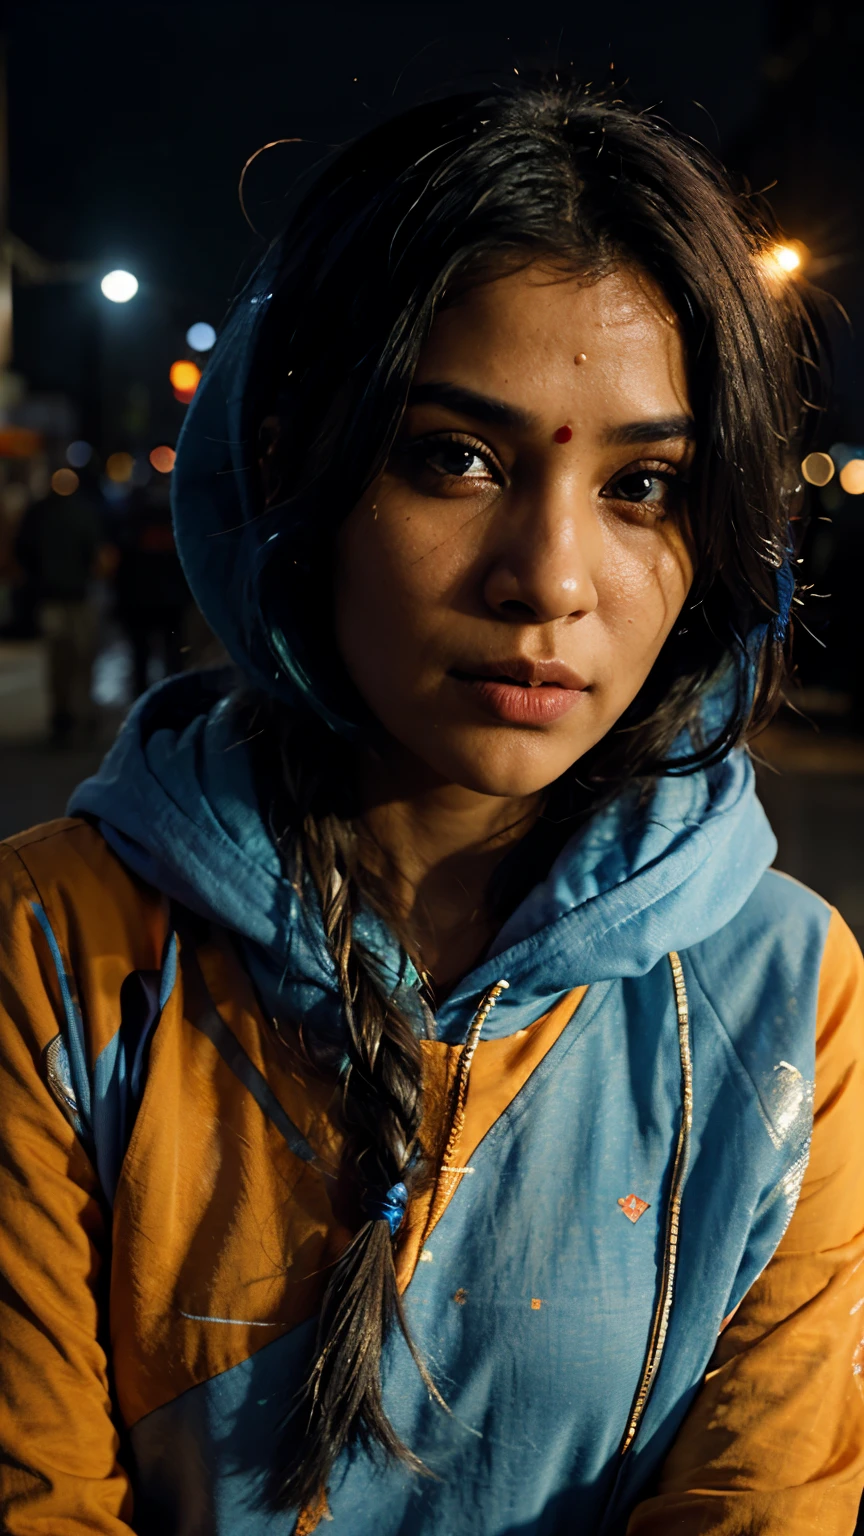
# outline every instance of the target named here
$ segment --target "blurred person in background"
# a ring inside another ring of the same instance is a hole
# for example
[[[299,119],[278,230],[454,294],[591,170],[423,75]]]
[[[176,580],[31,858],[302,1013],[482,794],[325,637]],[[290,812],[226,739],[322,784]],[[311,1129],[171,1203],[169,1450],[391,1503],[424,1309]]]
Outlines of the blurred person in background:
[[[151,665],[154,661],[163,676],[173,675],[183,669],[184,648],[191,597],[176,550],[171,520],[170,479],[161,475],[143,487],[134,490],[116,522],[114,535],[119,554],[114,580],[115,611],[132,647],[134,696],[144,693],[151,678]]]
[[[96,710],[91,698],[91,678],[97,643],[98,617],[90,586],[108,558],[104,509],[96,491],[65,467],[55,474],[51,489],[25,509],[14,542],[14,556],[24,577],[24,587],[47,647],[52,744],[59,746],[89,737],[96,727]]]
[[[796,292],[765,265],[770,231],[704,151],[654,116],[557,81],[427,102],[335,152],[237,300],[189,410],[173,470],[176,542],[197,601],[237,668],[165,679],[136,703],[101,769],[72,795],[69,818],[0,847],[0,1270],[0,1520],[8,1534],[306,1536],[325,1522],[335,1536],[742,1536],[852,1536],[864,1474],[861,1319],[864,1266],[864,961],[840,914],[779,872],[747,745],[772,716],[787,674],[795,577],[789,531],[807,422],[801,380],[817,359]]]

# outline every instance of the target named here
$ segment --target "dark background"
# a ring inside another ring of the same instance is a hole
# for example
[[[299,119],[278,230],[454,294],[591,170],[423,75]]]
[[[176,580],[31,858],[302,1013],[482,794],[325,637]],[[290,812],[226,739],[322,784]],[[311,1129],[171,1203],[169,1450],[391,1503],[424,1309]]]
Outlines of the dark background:
[[[185,413],[167,383],[170,362],[188,354],[184,332],[194,320],[218,324],[239,278],[279,224],[293,188],[329,149],[432,92],[555,66],[655,108],[722,157],[757,192],[766,187],[783,229],[811,251],[807,274],[830,294],[835,365],[831,405],[821,418],[819,446],[864,444],[864,269],[861,258],[864,230],[864,5],[728,0],[724,5],[597,3],[450,4],[60,3],[30,0],[6,7],[4,23],[8,86],[8,228],[32,255],[15,266],[13,370],[34,410],[41,399],[67,410],[70,431],[94,444],[98,456],[174,443]],[[837,899],[864,933],[864,896],[858,851],[864,832],[862,652],[858,621],[864,497],[843,495],[835,480],[815,501],[806,573],[827,597],[812,600],[804,616],[819,644],[800,634],[797,702],[806,722],[788,712],[763,745],[779,774],[766,775],[764,793],[781,838],[781,862]],[[48,753],[10,724],[14,687],[4,692],[0,643],[0,794],[0,832],[60,811],[66,790],[92,758]],[[100,274],[119,265],[137,274],[141,291],[129,305],[109,305],[98,291]],[[305,142],[272,147],[249,168],[244,191],[255,235],[239,209],[238,184],[246,159],[269,141],[296,137]],[[32,252],[45,263],[36,282]]]
[[[29,0],[8,10],[10,165],[9,221],[16,235],[47,257],[129,267],[143,283],[137,303],[108,309],[95,284],[22,290],[17,294],[15,365],[40,389],[69,391],[79,403],[92,437],[99,431],[99,395],[92,365],[94,315],[124,328],[123,347],[152,384],[156,409],[166,393],[165,373],[192,317],[218,322],[240,271],[259,246],[239,211],[237,189],[245,159],[267,142],[296,135],[308,143],[274,148],[250,169],[246,191],[251,216],[265,234],[278,227],[286,192],[321,153],[433,91],[520,69],[560,67],[584,80],[617,85],[717,151],[758,190],[773,183],[771,199],[786,231],[812,249],[811,277],[830,288],[860,332],[864,297],[861,260],[864,123],[864,6],[735,0],[715,8],[672,0],[661,8],[635,4],[327,4],[81,4]],[[848,436],[862,430],[862,377],[852,348],[842,347],[835,429]],[[176,431],[183,412],[164,416]]]

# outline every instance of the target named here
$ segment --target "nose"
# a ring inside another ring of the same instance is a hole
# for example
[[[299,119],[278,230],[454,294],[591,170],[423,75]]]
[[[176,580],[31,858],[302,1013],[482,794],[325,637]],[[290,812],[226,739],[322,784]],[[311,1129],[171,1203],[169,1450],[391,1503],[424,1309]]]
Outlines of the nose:
[[[496,529],[497,540],[485,573],[483,593],[486,604],[500,617],[523,623],[547,623],[566,618],[577,618],[595,610],[598,602],[596,581],[601,557],[602,535],[598,518],[587,497],[569,480],[558,486],[549,486],[521,497],[518,503],[504,509]]]

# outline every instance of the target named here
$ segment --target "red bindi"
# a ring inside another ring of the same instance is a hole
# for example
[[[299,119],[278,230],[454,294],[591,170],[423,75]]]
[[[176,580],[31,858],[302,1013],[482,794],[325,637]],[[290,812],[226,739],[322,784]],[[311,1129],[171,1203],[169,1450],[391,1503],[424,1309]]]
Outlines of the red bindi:
[[[570,426],[566,425],[562,425],[553,433],[553,440],[558,443],[565,443],[571,440],[572,436],[572,430]]]

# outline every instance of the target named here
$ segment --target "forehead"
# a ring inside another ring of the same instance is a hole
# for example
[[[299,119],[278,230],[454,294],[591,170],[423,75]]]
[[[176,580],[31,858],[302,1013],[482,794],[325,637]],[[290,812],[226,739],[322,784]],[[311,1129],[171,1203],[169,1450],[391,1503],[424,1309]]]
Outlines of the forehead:
[[[560,274],[538,264],[479,284],[437,315],[417,368],[417,381],[445,378],[503,398],[539,409],[578,403],[583,417],[587,408],[640,413],[648,409],[687,408],[686,360],[679,323],[659,285],[638,267],[623,265],[596,279]]]

